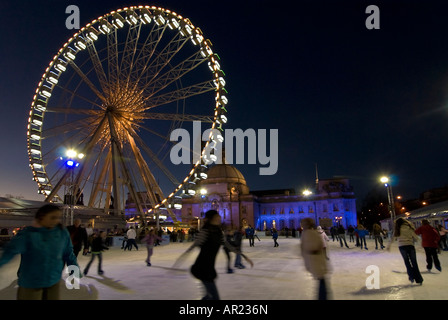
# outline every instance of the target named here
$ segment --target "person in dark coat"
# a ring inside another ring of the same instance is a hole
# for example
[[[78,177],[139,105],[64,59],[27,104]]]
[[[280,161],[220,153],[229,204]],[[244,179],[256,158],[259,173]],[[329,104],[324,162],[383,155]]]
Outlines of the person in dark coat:
[[[250,247],[254,247],[254,243],[255,229],[251,226],[249,224],[248,228],[245,229],[246,236],[249,240]]]
[[[92,254],[91,259],[84,270],[83,275],[87,275],[91,265],[93,262],[95,258],[95,256],[97,256],[99,261],[98,266],[98,274],[101,275],[105,273],[102,269],[102,251],[105,250],[109,250],[109,249],[105,244],[105,240],[107,235],[105,231],[101,231],[98,236],[94,236],[94,238],[92,241],[92,245],[91,252]]]
[[[274,247],[278,247],[279,245],[277,241],[278,237],[278,232],[275,227],[274,229],[273,227],[272,232],[272,237],[274,241]]]
[[[84,245],[84,249],[83,254],[86,254],[89,250],[89,244],[88,239],[87,232],[85,228],[81,227],[81,220],[79,219],[75,219],[74,221],[74,225],[66,227],[69,232],[72,241],[73,249],[75,256],[78,257],[78,255]]]
[[[205,213],[204,225],[196,237],[192,246],[176,261],[175,266],[187,256],[195,247],[200,247],[201,250],[195,262],[191,268],[191,274],[202,282],[206,290],[206,294],[203,298],[203,300],[219,300],[220,298],[215,282],[217,275],[215,268],[215,262],[217,254],[221,245],[226,246],[231,252],[240,253],[237,249],[226,242],[221,227],[221,218],[219,214],[216,210],[210,210]],[[244,259],[253,267],[253,262],[243,254],[241,254]]]
[[[241,252],[242,241],[244,233],[244,227],[241,227],[240,230],[236,230],[234,233],[233,241],[233,245],[237,250],[239,253],[236,254],[235,262],[234,267],[239,269],[243,269],[246,267],[242,264],[241,259]]]
[[[340,224],[337,230],[337,232],[340,242],[341,247],[343,247],[343,242],[348,249],[349,247],[346,241],[345,232],[345,228]]]

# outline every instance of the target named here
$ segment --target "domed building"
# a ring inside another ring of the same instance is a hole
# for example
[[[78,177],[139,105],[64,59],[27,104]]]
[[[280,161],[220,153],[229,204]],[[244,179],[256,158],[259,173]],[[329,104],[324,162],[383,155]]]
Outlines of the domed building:
[[[246,181],[242,173],[238,169],[231,165],[227,164],[216,164],[207,171],[208,178],[200,182],[197,189],[198,193],[196,196],[189,199],[184,199],[182,203],[182,221],[188,220],[193,223],[196,217],[202,218],[205,212],[211,209],[217,210],[220,214],[224,224],[232,227],[236,227],[249,224],[253,226],[254,216],[254,195],[250,194]]]

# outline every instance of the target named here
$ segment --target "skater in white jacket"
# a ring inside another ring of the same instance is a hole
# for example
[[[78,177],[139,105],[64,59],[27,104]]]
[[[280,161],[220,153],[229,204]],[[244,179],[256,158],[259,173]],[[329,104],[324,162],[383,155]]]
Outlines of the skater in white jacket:
[[[321,235],[323,243],[323,251],[327,260],[329,260],[329,258],[326,250],[327,246],[327,243],[329,240],[328,236],[327,236],[325,231],[323,230],[321,226],[318,226],[317,229],[318,233]]]

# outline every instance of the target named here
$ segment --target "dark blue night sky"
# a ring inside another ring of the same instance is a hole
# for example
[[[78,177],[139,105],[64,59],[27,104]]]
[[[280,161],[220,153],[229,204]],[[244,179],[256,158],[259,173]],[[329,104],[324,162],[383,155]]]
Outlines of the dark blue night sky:
[[[377,184],[379,175],[388,174],[395,176],[394,191],[408,198],[416,198],[421,191],[448,184],[448,132],[446,124],[448,120],[448,26],[446,22],[447,3],[432,1],[248,1],[136,1],[58,0],[1,1],[0,54],[1,85],[0,90],[0,135],[2,150],[0,170],[0,196],[10,193],[34,199],[40,199],[28,165],[26,146],[26,127],[30,105],[40,77],[54,55],[74,32],[65,28],[65,8],[72,3],[81,9],[81,26],[115,9],[140,4],[161,6],[187,17],[211,39],[215,51],[220,55],[229,93],[229,128],[279,129],[279,170],[275,176],[258,176],[259,166],[237,166],[245,176],[251,190],[286,188],[300,189],[314,185],[314,163],[318,164],[320,178],[343,176],[350,178],[359,202]],[[365,7],[376,4],[381,11],[381,30],[367,30],[365,26]]]

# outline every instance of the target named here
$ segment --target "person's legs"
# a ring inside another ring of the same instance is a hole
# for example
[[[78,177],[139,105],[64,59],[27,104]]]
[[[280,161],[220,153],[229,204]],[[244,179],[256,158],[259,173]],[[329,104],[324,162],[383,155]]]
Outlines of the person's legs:
[[[318,280],[319,282],[318,299],[319,300],[327,300],[327,292],[325,278],[323,278]]]
[[[431,248],[432,257],[434,262],[434,265],[437,270],[441,271],[441,265],[438,257],[438,253],[436,248]]]
[[[342,246],[342,240],[343,240],[346,247],[348,248],[348,243],[347,245],[345,234],[341,234],[338,236],[342,239],[341,242],[341,248]]]
[[[219,294],[215,283],[214,281],[202,281],[204,285],[206,292],[206,296],[202,299],[205,300],[220,300]]]
[[[414,275],[410,261],[410,259],[408,251],[409,251],[407,247],[410,247],[408,246],[400,246],[399,249],[404,261],[409,279],[412,283],[415,280]]]
[[[102,265],[102,255],[101,251],[98,255],[99,262],[98,265],[98,274],[103,274]]]
[[[81,247],[79,246],[75,246],[77,247],[73,247],[73,251],[75,256],[78,257],[79,252],[81,251]]]
[[[54,285],[48,288],[44,288],[43,291],[43,295],[42,300],[60,300],[60,286],[59,282]]]
[[[375,249],[378,249],[378,245],[379,239],[378,235],[375,235],[375,239],[374,237],[375,243]]]
[[[240,254],[236,254],[235,262],[234,266],[236,267],[240,267],[242,263],[241,262],[241,256]]]
[[[432,269],[433,263],[432,253],[431,248],[427,247],[424,247],[426,258],[426,263],[427,263],[426,267],[429,272]]]
[[[383,241],[383,239],[381,235],[380,236],[379,234],[378,239],[382,250],[384,248]]]
[[[85,274],[83,275],[87,275],[88,271],[89,271],[90,267],[93,262],[96,255],[96,254],[92,252],[90,261],[89,262],[85,268],[83,273]]]
[[[414,276],[415,282],[421,284],[423,281],[423,279],[419,270],[419,269],[416,257],[416,251],[414,246],[408,246],[411,247],[407,250],[409,250],[408,256],[409,254],[410,261],[412,265],[412,269]]]
[[[150,261],[151,257],[153,254],[153,248],[152,246],[148,248],[148,257],[147,261],[149,265],[151,265]]]
[[[36,288],[38,289],[32,288],[24,288],[19,286],[17,293],[17,300],[42,300],[43,298],[43,289],[41,288]]]

